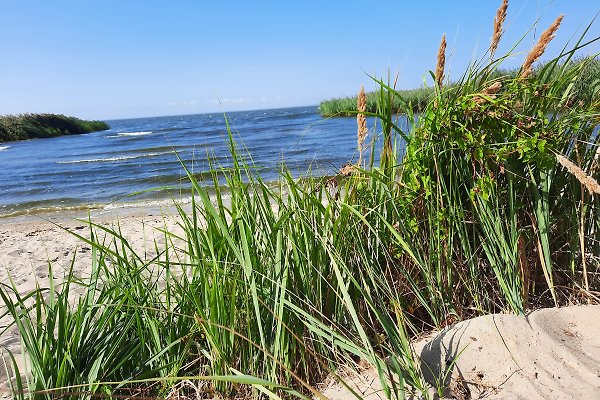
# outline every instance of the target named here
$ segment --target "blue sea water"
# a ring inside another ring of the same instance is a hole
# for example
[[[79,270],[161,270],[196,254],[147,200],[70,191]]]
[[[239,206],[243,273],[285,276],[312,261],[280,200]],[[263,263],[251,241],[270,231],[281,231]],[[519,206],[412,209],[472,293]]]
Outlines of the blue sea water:
[[[226,120],[222,113],[146,118],[109,121],[110,130],[87,134],[21,141],[0,144],[0,216],[6,216],[69,209],[80,210],[162,200],[175,193],[185,193],[189,185],[178,156],[187,167],[200,176],[209,169],[208,156],[213,157],[220,166],[230,166]],[[356,118],[321,118],[316,107],[309,107],[233,112],[226,115],[238,144],[246,148],[264,180],[277,180],[278,167],[283,162],[298,177],[310,170],[314,176],[333,174],[345,163],[356,159]],[[166,186],[173,188],[168,192],[147,190]],[[128,195],[146,191],[133,197]]]

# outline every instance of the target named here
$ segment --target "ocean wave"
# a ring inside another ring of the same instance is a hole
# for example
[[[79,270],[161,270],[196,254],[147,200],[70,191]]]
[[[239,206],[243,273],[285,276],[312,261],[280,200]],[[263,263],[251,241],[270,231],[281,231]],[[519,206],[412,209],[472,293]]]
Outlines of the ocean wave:
[[[87,159],[78,160],[58,161],[57,164],[67,164],[90,163],[115,162],[126,160],[142,158],[153,157],[174,153],[171,151],[164,151],[166,152],[147,153],[138,155],[134,155],[114,157],[103,158]]]
[[[12,146],[0,146],[0,151],[6,150],[10,148]]]
[[[137,132],[127,132],[117,133],[116,135],[106,136],[109,138],[114,138],[132,136],[143,136],[148,135],[153,133],[153,131],[141,131]]]

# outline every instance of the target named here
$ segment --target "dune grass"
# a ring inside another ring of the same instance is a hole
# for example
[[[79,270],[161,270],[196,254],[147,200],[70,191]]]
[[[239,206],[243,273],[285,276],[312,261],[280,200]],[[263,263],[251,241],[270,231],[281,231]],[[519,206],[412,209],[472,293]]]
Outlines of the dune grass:
[[[110,129],[106,123],[101,121],[87,121],[72,117],[54,114],[24,114],[20,115],[10,115],[0,117],[0,142],[38,138],[45,138],[65,135],[80,134]]]
[[[21,335],[26,362],[21,370],[5,350],[15,399],[115,397],[202,398],[218,395],[228,398],[323,398],[316,388],[327,376],[337,376],[340,365],[369,365],[377,371],[386,398],[403,399],[413,392],[426,398],[445,389],[425,380],[410,342],[412,335],[477,315],[495,312],[523,313],[530,308],[598,300],[600,255],[600,137],[593,131],[599,122],[598,84],[588,89],[594,95],[573,103],[571,94],[593,59],[571,63],[576,50],[587,44],[583,38],[531,75],[497,76],[504,56],[476,63],[452,86],[438,87],[418,118],[389,82],[379,81],[375,114],[378,121],[365,139],[372,144],[370,161],[335,179],[295,179],[283,165],[278,186],[265,183],[229,128],[230,166],[212,165],[212,180],[199,181],[188,171],[193,191],[192,213],[179,209],[182,236],[164,229],[165,243],[151,259],[135,253],[121,233],[90,222],[91,239],[79,236],[93,248],[92,276],[82,280],[70,273],[62,283],[21,295],[17,286],[2,285],[0,296]],[[410,131],[402,131],[395,122],[396,101],[411,120]],[[74,296],[72,285],[82,285],[84,296]],[[378,163],[373,162],[375,149],[382,148]]]

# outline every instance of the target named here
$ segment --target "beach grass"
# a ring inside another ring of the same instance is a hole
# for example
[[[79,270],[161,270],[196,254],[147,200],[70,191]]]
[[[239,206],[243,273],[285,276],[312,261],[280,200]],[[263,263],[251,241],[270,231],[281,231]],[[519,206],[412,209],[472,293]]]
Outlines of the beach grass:
[[[24,114],[20,115],[9,115],[0,117],[0,142],[38,138],[45,138],[65,135],[80,134],[110,129],[106,123],[101,121],[87,121],[72,117],[55,114]]]
[[[21,336],[26,361],[23,366],[4,351],[15,399],[119,397],[194,398],[322,398],[317,385],[329,377],[345,385],[340,366],[369,366],[377,372],[385,397],[397,399],[443,393],[442,383],[427,382],[410,341],[414,335],[471,317],[496,312],[522,313],[533,308],[593,301],[600,288],[597,270],[600,265],[600,137],[594,130],[600,121],[597,81],[584,89],[591,94],[574,101],[571,95],[596,61],[593,57],[572,62],[577,49],[589,42],[582,38],[530,75],[527,62],[516,74],[497,74],[505,57],[490,58],[474,64],[457,83],[439,84],[416,118],[413,103],[405,100],[389,81],[377,80],[374,110],[361,112],[376,117],[377,123],[366,134],[359,123],[358,144],[372,143],[363,165],[348,166],[335,178],[296,179],[282,164],[278,186],[264,182],[228,125],[231,168],[212,163],[212,179],[200,181],[186,169],[193,190],[191,212],[178,208],[182,235],[164,229],[165,246],[156,245],[156,256],[149,258],[135,252],[119,231],[88,222],[91,238],[79,237],[93,248],[92,276],[83,279],[68,273],[63,282],[22,295],[16,285],[2,285],[0,295]],[[410,129],[402,130],[395,121],[398,110],[408,114]],[[83,287],[83,296],[74,296],[72,285]],[[443,62],[433,75],[443,77]]]

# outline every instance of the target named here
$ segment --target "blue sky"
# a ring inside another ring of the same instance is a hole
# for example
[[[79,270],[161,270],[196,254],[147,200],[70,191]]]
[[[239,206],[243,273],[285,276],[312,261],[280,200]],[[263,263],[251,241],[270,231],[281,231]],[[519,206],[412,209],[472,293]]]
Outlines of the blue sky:
[[[442,34],[446,33],[448,40],[448,66],[451,78],[460,75],[471,60],[481,57],[489,45],[494,15],[501,0],[433,1],[378,1],[369,6],[366,1],[196,1],[114,0],[92,1],[43,0],[13,1],[3,0],[0,16],[0,114],[31,112],[55,112],[87,118],[107,119],[283,107],[317,104],[321,99],[352,95],[364,84],[369,90],[375,87],[366,74],[383,75],[399,72],[398,87],[403,88],[419,87],[428,76],[427,71],[434,68],[437,49]],[[557,37],[547,52],[554,55],[565,43],[584,28],[600,10],[600,0],[512,0],[509,6],[507,31],[497,54],[509,50],[539,17],[540,23],[523,41],[508,65],[517,66],[540,33],[560,14],[566,15]],[[588,38],[600,36],[600,21],[596,21],[589,32]],[[583,54],[600,53],[600,44],[594,43]]]

